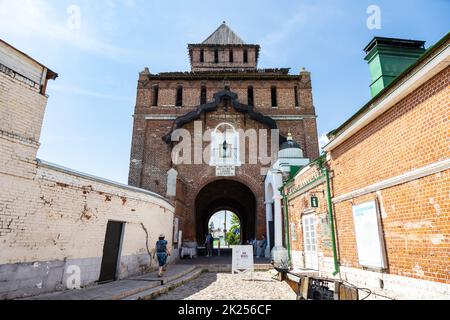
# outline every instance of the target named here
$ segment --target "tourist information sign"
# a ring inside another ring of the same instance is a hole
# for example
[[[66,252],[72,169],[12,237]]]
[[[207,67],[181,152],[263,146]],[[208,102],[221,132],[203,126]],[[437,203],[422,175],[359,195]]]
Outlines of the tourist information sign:
[[[233,253],[232,262],[232,274],[253,273],[254,271],[254,251],[253,246],[232,246]]]

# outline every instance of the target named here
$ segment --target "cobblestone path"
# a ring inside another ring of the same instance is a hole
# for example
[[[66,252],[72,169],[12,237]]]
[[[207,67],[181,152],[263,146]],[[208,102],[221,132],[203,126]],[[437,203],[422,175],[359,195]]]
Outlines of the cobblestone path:
[[[292,289],[284,282],[280,282],[271,278],[274,276],[269,272],[258,272],[253,274],[253,281],[249,275],[244,276],[227,274],[206,273],[189,283],[173,291],[158,298],[158,300],[295,300],[296,296]]]

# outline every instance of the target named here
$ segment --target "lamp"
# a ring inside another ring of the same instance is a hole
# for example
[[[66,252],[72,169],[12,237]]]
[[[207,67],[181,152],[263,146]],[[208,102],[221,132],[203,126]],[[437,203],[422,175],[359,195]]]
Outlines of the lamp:
[[[228,145],[226,139],[223,144],[223,158],[227,158],[227,149]]]

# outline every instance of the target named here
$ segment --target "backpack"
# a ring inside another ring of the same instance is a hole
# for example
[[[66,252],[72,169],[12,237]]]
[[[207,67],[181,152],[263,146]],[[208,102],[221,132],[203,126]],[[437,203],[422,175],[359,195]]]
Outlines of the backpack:
[[[158,253],[165,253],[167,250],[167,241],[163,240],[161,242],[161,240],[156,243],[156,249]]]

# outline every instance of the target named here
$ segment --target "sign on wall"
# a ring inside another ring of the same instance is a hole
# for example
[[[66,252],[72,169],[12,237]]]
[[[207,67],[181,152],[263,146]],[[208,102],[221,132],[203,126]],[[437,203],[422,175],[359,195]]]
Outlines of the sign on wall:
[[[311,207],[314,208],[318,208],[319,206],[319,200],[317,196],[312,196],[311,199]]]
[[[236,174],[235,166],[217,166],[216,169],[216,176],[219,177],[234,177]]]
[[[377,201],[372,201],[370,202],[359,205],[353,207],[353,213],[357,246],[359,262],[362,266],[371,268],[384,269],[386,268],[386,258],[383,234],[381,229],[380,216],[378,210]]]
[[[254,251],[253,246],[232,246],[233,255],[232,258],[232,274],[250,273],[254,273]]]

